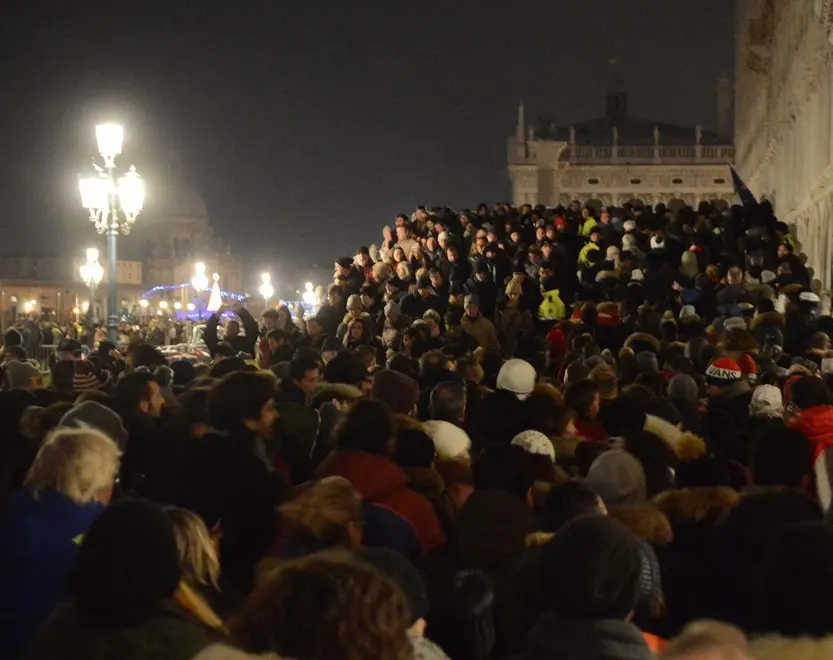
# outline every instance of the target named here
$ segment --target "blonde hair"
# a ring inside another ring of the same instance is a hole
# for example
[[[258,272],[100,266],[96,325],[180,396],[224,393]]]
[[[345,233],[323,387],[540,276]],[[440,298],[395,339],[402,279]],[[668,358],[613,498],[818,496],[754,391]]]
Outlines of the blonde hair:
[[[361,522],[362,516],[360,496],[351,483],[343,477],[333,476],[322,479],[295,499],[282,505],[280,511],[284,529],[288,536],[305,540],[325,546],[347,546],[349,542],[348,525],[352,522]]]
[[[87,426],[77,428],[58,428],[49,434],[40,449],[26,477],[25,484],[37,498],[46,490],[56,490],[78,504],[86,504],[94,500],[97,494],[112,486],[120,464],[120,452],[115,442],[102,432]]]
[[[216,549],[206,525],[198,515],[188,510],[172,506],[164,508],[172,523],[176,540],[182,574],[189,584],[209,586],[219,590],[220,564]]]

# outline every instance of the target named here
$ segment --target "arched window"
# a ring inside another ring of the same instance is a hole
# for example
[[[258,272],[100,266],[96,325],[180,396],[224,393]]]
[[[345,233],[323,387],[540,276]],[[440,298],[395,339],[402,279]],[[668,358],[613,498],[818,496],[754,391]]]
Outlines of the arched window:
[[[631,178],[630,181],[631,184],[637,185],[641,184],[641,179],[637,178]]]
[[[599,184],[600,182],[598,178],[589,178],[587,181],[588,184],[595,185]]]

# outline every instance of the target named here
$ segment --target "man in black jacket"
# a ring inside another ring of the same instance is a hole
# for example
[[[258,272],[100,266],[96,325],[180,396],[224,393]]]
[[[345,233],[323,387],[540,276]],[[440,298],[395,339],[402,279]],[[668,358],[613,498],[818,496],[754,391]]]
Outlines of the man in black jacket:
[[[235,320],[230,320],[226,323],[223,341],[230,345],[234,355],[241,352],[255,356],[255,348],[259,335],[258,323],[252,316],[241,304],[237,304],[231,309],[241,320],[245,335],[240,335],[240,323]],[[215,356],[219,342],[217,333],[220,317],[227,306],[224,305],[207,320],[204,335],[205,341],[211,355]]]

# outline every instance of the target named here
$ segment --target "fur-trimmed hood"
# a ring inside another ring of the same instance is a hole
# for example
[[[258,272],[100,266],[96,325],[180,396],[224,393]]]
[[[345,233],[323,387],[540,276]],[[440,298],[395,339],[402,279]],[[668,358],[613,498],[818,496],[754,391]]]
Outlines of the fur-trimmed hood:
[[[661,493],[653,499],[652,504],[665,515],[672,525],[689,522],[702,522],[708,519],[716,520],[726,514],[740,499],[740,493],[728,487],[719,486],[717,487],[706,487],[672,490]]]
[[[774,311],[757,314],[751,321],[750,326],[750,330],[753,330],[760,326],[767,325],[775,326],[783,330],[786,328],[786,321],[784,316],[778,312]]]
[[[654,506],[648,504],[644,505],[622,506],[610,507],[608,511],[610,517],[618,520],[626,526],[636,537],[645,541],[654,546],[666,546],[673,542],[673,533],[671,525],[666,515]]]
[[[646,350],[655,353],[659,353],[661,348],[659,339],[648,333],[642,332],[636,332],[627,337],[622,347],[629,348],[636,353]]]

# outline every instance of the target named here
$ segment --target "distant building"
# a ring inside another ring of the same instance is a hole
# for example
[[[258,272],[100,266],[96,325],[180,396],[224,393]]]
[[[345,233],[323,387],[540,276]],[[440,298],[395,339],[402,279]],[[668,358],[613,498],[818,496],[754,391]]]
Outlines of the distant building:
[[[782,2],[775,0],[737,0],[735,137],[738,170],[754,195],[771,200],[779,219],[797,226],[798,240],[825,292],[829,292],[833,283],[831,264],[833,260],[833,6],[829,1],[801,0]]]
[[[201,261],[206,264],[209,281],[212,273],[219,272],[221,288],[228,291],[241,292],[243,285],[241,262],[232,254],[230,246],[216,239],[203,198],[182,178],[179,154],[171,151],[168,160],[167,171],[147,181],[147,202],[128,236],[120,236],[118,246],[118,292],[120,308],[135,313],[140,296],[153,286],[189,283],[194,273],[194,262]],[[59,320],[70,319],[73,308],[92,304],[95,318],[104,319],[106,315],[107,253],[103,237],[97,237],[91,223],[87,228],[82,224],[84,211],[78,208],[78,223],[87,233],[78,232],[78,241],[99,248],[105,278],[92,301],[80,277],[80,266],[84,259],[83,250],[69,247],[75,253],[59,257],[0,256],[0,326],[4,326],[26,310]],[[179,301],[184,310],[194,292],[190,289],[170,291],[165,297],[172,302]]]
[[[616,76],[606,97],[606,112],[604,116],[570,125],[557,125],[545,117],[535,126],[525,126],[524,103],[519,104],[516,134],[509,138],[507,152],[508,169],[515,204],[567,205],[573,200],[590,201],[595,207],[623,205],[628,202],[651,204],[664,203],[672,208],[683,203],[696,207],[701,201],[715,202],[719,205],[730,203],[734,194],[729,168],[735,153],[730,136],[731,90],[725,77],[719,81],[717,90],[719,131],[715,132],[698,127],[685,127],[631,116],[628,111],[628,96]]]

